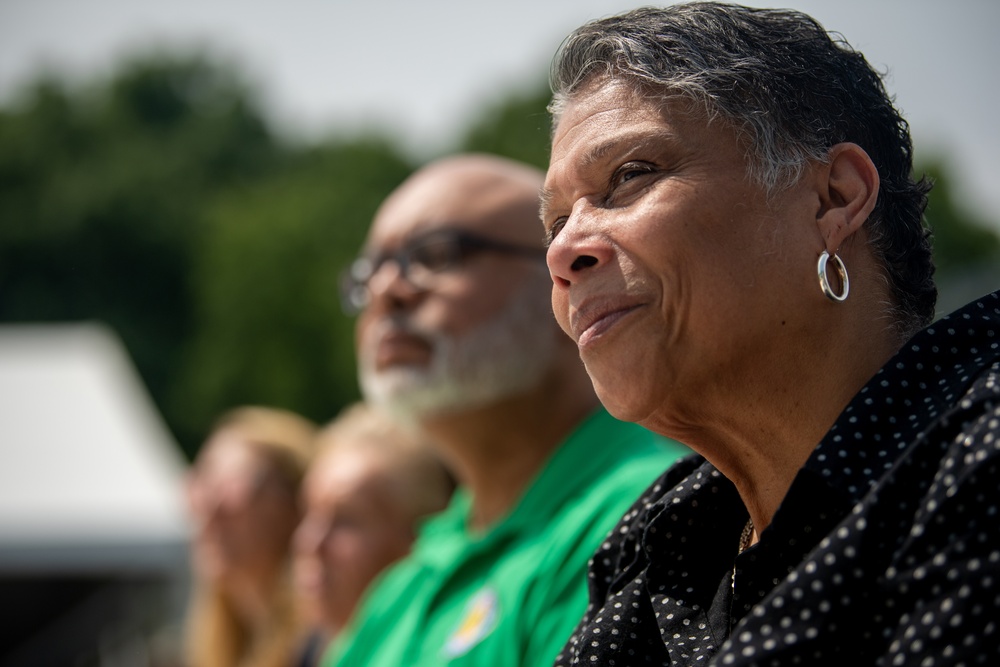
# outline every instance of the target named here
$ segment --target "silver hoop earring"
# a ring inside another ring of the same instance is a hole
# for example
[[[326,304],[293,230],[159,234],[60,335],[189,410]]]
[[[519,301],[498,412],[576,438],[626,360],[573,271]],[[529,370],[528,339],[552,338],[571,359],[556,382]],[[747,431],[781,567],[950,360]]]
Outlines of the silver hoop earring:
[[[826,297],[835,302],[842,302],[847,299],[849,292],[849,280],[846,268],[839,256],[835,254],[831,256],[829,252],[825,250],[820,255],[817,265],[818,277],[821,290]],[[828,272],[828,260],[832,258],[834,263],[835,269],[842,286],[842,292],[839,294],[835,293],[831,287]]]

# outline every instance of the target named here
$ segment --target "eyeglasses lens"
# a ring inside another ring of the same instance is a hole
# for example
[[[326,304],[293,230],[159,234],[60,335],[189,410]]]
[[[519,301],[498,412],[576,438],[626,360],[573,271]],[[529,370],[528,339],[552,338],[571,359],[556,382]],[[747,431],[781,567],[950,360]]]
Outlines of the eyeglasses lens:
[[[370,301],[369,282],[386,260],[393,260],[399,267],[403,278],[418,289],[430,289],[433,285],[433,279],[435,275],[453,268],[460,264],[464,254],[461,239],[449,237],[436,237],[411,246],[402,248],[394,255],[379,258],[375,260],[365,257],[355,260],[348,271],[341,277],[340,292],[344,309],[351,314],[356,314],[366,307]]]

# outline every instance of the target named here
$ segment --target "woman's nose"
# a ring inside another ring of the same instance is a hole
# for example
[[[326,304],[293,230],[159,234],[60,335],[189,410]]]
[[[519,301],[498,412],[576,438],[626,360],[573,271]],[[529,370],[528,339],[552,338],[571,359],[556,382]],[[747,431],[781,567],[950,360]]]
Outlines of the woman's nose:
[[[325,532],[319,522],[314,518],[307,515],[300,522],[293,535],[293,545],[296,552],[302,555],[308,555],[318,552],[324,538]]]
[[[585,273],[601,265],[611,258],[612,248],[606,237],[601,231],[596,211],[584,200],[580,200],[549,245],[546,259],[554,285],[558,288],[566,288],[583,277]]]

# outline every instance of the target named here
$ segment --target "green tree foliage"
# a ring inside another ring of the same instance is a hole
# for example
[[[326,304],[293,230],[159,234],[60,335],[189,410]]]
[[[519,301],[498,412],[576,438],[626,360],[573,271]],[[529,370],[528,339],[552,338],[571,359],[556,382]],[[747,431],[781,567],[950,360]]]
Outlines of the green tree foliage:
[[[410,165],[380,139],[362,140],[332,144],[306,152],[274,176],[249,188],[233,189],[217,200],[208,211],[205,243],[197,255],[193,279],[198,286],[197,324],[188,356],[182,366],[169,403],[183,431],[196,433],[214,414],[233,405],[251,402],[292,408],[317,420],[330,419],[342,405],[357,398],[353,344],[353,322],[340,313],[336,289],[339,272],[355,257],[377,205],[412,171]]]
[[[976,219],[956,198],[947,171],[940,160],[932,160],[917,168],[934,183],[928,201],[926,216],[931,228],[935,262],[940,274],[947,275],[980,264],[997,261],[1000,257],[1000,237],[983,222]]]
[[[74,90],[54,79],[43,80],[27,91],[13,108],[0,113],[0,321],[103,320],[116,329],[124,339],[154,397],[161,398],[170,386],[183,342],[191,334],[192,290],[188,280],[191,250],[197,246],[203,204],[216,191],[261,175],[262,167],[275,160],[276,147],[242,84],[230,69],[195,58],[170,58],[155,56],[127,63],[111,83],[89,90]]]
[[[547,167],[549,155],[550,131],[550,119],[546,108],[551,96],[547,85],[540,85],[525,92],[515,93],[498,101],[492,106],[485,109],[460,142],[461,150],[496,154],[519,160],[543,169]]]
[[[356,394],[349,321],[336,311],[336,272],[356,250],[376,203],[409,172],[410,166],[382,142],[365,140],[314,147],[292,147],[274,138],[252,93],[234,68],[201,57],[152,54],[126,62],[111,80],[78,90],[52,78],[39,81],[8,109],[0,110],[0,321],[103,320],[119,332],[168,424],[190,455],[219,410],[244,402],[277,404],[323,420]]]
[[[949,176],[950,172],[940,158],[934,158],[917,165],[916,171],[926,175],[934,184],[929,196],[926,217],[932,232],[932,244],[936,268],[935,281],[938,286],[938,314],[943,315],[982,295],[1000,287],[1000,235],[984,221],[977,218],[956,196]]]

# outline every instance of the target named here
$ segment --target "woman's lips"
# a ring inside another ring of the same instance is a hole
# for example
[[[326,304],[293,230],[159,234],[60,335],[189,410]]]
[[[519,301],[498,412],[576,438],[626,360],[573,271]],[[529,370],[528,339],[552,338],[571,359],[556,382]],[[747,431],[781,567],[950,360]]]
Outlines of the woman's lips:
[[[606,304],[600,306],[590,307],[578,310],[574,318],[574,327],[578,348],[583,349],[605,334],[623,318],[640,307],[640,304]]]

